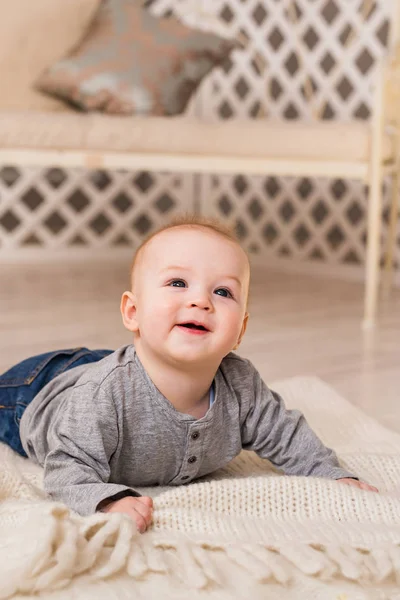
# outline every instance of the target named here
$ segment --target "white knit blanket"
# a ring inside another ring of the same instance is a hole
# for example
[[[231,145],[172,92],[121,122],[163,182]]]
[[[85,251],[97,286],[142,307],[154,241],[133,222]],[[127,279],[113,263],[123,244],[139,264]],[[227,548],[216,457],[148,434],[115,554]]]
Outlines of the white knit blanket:
[[[142,490],[155,498],[154,527],[147,533],[140,536],[127,516],[98,514],[83,519],[63,505],[46,499],[41,488],[42,470],[0,444],[0,598],[25,598],[36,594],[47,600],[137,598],[167,599],[184,598],[260,598],[341,600],[372,598],[400,600],[400,435],[386,429],[357,409],[317,378],[295,378],[270,385],[283,396],[289,408],[299,408],[326,444],[335,448],[344,464],[363,479],[379,488],[380,493],[367,492],[328,480],[277,475],[268,464],[251,453],[243,453],[227,467],[208,478],[188,486]]]

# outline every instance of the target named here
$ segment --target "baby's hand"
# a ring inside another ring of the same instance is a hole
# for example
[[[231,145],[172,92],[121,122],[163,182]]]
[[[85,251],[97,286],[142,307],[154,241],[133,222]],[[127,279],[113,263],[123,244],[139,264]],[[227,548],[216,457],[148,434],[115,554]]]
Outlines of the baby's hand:
[[[153,502],[152,498],[144,496],[138,497],[127,496],[119,500],[111,502],[101,509],[102,512],[117,512],[129,515],[136,523],[139,532],[144,533],[152,521],[153,509]]]
[[[342,478],[337,481],[339,481],[348,485],[354,486],[364,490],[378,492],[380,491],[375,487],[368,484],[354,479],[348,478]]]

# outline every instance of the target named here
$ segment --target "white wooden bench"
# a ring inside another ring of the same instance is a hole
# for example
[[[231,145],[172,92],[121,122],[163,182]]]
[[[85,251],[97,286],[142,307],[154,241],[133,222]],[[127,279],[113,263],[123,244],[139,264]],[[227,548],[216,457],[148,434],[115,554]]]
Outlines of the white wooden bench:
[[[399,126],[400,102],[393,102],[400,97],[400,68],[396,57],[399,17],[398,0],[393,0],[393,14],[391,31],[390,52],[378,72],[372,118],[364,122],[339,123],[332,121],[282,121],[269,118],[252,120],[236,119],[217,122],[207,122],[187,116],[170,118],[154,117],[114,117],[96,114],[80,114],[67,110],[41,110],[39,105],[33,108],[4,109],[0,111],[0,163],[11,165],[82,167],[90,169],[138,169],[206,173],[230,173],[359,179],[368,185],[368,242],[367,246],[364,327],[372,327],[375,322],[378,292],[381,225],[382,182],[386,175],[393,177],[393,207],[391,213],[391,236],[388,269],[391,261],[395,232],[398,179],[400,155],[399,148]]]

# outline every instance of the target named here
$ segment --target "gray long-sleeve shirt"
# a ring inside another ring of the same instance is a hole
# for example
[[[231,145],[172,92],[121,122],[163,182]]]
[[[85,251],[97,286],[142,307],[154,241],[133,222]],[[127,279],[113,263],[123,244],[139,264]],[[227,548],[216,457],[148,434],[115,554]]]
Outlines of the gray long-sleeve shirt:
[[[129,345],[121,348],[99,362],[74,368],[56,377],[42,389],[25,411],[20,424],[21,441],[28,456],[44,467],[44,487],[53,499],[62,501],[82,515],[93,514],[101,501],[108,498],[116,499],[128,495],[138,496],[134,486],[178,485],[217,470],[239,454],[242,448],[252,450],[289,475],[309,475],[336,479],[355,476],[340,467],[335,453],[323,445],[299,411],[286,409],[280,396],[267,387],[251,362],[232,353],[223,359],[214,379],[215,401],[204,417],[200,419],[178,412],[154,385],[142,365],[133,346]]]

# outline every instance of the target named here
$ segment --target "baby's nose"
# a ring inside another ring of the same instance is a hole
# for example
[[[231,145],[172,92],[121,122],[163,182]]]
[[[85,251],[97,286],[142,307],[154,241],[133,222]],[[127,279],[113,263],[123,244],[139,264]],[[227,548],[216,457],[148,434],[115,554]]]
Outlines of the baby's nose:
[[[211,309],[210,308],[209,303],[204,302],[200,302],[198,301],[196,302],[192,302],[191,305],[193,307],[197,307],[207,311]]]
[[[196,307],[200,308],[204,310],[209,310],[211,305],[210,298],[209,300],[208,294],[204,293],[200,293],[195,296],[195,297],[191,299],[190,304],[191,307]]]

